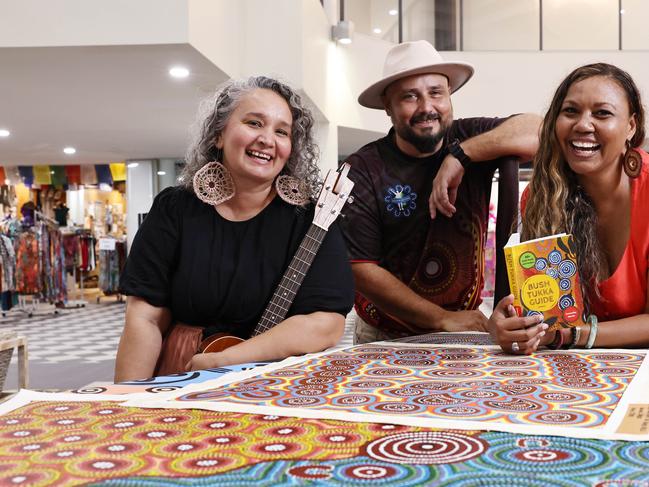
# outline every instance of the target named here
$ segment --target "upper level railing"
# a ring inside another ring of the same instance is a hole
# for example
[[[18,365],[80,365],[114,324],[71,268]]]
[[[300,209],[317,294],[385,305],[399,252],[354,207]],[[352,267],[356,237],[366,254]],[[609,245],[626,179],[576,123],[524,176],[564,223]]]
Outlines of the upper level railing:
[[[527,50],[531,51],[546,50],[649,50],[649,35],[646,30],[649,17],[649,0],[341,0],[341,12],[345,20],[353,20],[356,31],[392,42],[427,39],[439,50],[492,50],[496,51]]]

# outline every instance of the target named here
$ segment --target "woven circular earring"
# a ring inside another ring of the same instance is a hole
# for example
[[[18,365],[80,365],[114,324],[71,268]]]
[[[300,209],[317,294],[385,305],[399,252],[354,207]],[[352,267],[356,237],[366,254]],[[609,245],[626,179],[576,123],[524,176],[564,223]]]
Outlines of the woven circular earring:
[[[623,158],[623,164],[624,172],[631,178],[637,178],[640,174],[642,167],[642,157],[639,152],[634,149],[630,147],[630,143],[627,140],[627,149]]]
[[[292,205],[299,206],[306,204],[310,200],[309,196],[308,187],[304,181],[292,176],[282,175],[275,179],[275,187],[278,194],[282,200]]]
[[[208,204],[215,206],[224,202],[232,198],[236,194],[234,182],[227,168],[219,162],[214,161],[208,163],[195,173],[193,180],[193,186],[196,196],[202,201]]]

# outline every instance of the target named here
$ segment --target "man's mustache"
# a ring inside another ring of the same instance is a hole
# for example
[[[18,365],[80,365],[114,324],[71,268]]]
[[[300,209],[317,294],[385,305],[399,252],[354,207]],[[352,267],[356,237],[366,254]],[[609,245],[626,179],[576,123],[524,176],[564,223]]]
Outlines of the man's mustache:
[[[410,124],[412,125],[416,123],[423,122],[440,120],[441,118],[439,114],[433,112],[429,112],[427,113],[423,113],[415,115],[410,119]]]

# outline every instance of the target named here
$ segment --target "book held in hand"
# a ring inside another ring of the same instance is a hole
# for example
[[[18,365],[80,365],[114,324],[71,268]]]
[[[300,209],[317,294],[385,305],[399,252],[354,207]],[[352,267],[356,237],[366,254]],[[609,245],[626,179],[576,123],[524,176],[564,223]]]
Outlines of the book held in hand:
[[[519,316],[542,314],[551,331],[563,327],[572,327],[585,324],[584,310],[573,239],[571,235],[559,234],[522,242],[518,233],[514,233],[507,242],[504,251],[511,292],[514,296],[514,307]]]

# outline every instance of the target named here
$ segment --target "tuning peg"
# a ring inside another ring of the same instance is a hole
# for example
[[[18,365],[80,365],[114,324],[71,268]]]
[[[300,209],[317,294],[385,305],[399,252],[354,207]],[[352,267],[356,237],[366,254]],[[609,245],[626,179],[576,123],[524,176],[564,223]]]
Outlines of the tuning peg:
[[[345,219],[346,217],[346,215],[342,213],[340,213],[338,217],[340,219]]]
[[[354,202],[354,198],[353,196],[349,196],[347,199],[347,203],[350,204],[352,204]]]

